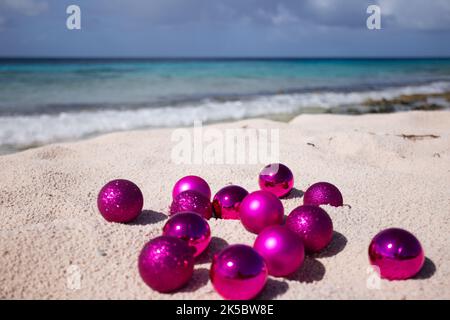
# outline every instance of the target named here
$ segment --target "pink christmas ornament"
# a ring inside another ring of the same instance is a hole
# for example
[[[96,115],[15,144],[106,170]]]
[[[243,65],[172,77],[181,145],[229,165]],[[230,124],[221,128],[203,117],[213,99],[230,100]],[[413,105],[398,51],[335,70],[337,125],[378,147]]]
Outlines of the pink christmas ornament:
[[[308,188],[304,194],[304,205],[329,205],[337,207],[343,205],[343,198],[341,193],[337,187],[330,183],[326,182],[319,182],[312,185]]]
[[[273,225],[278,225],[283,222],[284,210],[282,203],[275,195],[267,191],[260,190],[251,193],[245,197],[240,206],[240,219],[245,228],[249,231],[257,234],[260,232],[266,227]]]
[[[327,246],[332,239],[333,233],[333,225],[331,219],[325,210],[317,206],[308,205],[304,205],[296,208],[290,213],[286,220],[286,226],[293,231],[303,240],[303,244],[307,252],[318,252]]]
[[[208,198],[197,192],[192,190],[188,190],[180,193],[175,197],[170,206],[169,211],[170,215],[181,212],[187,212],[185,211],[195,212],[207,219],[210,219],[212,216],[212,208],[211,203]]]
[[[196,191],[204,196],[209,200],[211,199],[211,192],[210,188],[208,184],[205,180],[200,177],[193,175],[189,175],[191,176],[186,176],[182,178],[177,181],[173,188],[172,196],[174,200],[177,196],[177,195],[184,191],[191,190]]]
[[[163,236],[172,236],[178,238],[187,242],[189,246],[195,249],[194,256],[195,258],[205,251],[209,244],[211,239],[211,231],[208,222],[201,216],[197,213],[193,212],[182,212],[171,216],[164,226],[163,231]]]
[[[213,259],[210,271],[210,278],[214,288],[223,298],[234,300],[246,300],[254,298],[264,287],[267,280],[268,271],[264,260],[252,247],[245,245],[238,244],[229,246],[217,254]]]
[[[97,198],[97,205],[100,212],[107,221],[114,222],[128,222],[136,218],[141,213],[143,205],[143,196],[141,191],[137,185],[130,181],[122,179],[114,180],[107,183],[100,191]]]
[[[410,278],[417,274],[421,269],[424,263],[424,252],[420,243],[414,235],[405,230],[397,228],[390,228],[382,231],[373,238],[369,246],[369,255],[370,263],[375,266],[381,277],[391,280],[401,280]]]
[[[193,273],[194,263],[193,249],[189,247],[185,241],[174,237],[164,236],[160,236],[150,241],[143,247],[138,260],[138,268],[141,276],[145,283],[153,289],[160,292],[171,292],[180,288],[186,284],[191,278]]]
[[[230,185],[223,188],[217,192],[213,199],[212,205],[214,212],[216,218],[229,219],[239,219],[239,208],[240,204],[244,198],[248,195],[248,191],[241,187],[236,185]]]
[[[294,183],[294,178],[292,173],[290,169],[286,166],[280,163],[275,163],[265,166],[260,173],[259,178],[259,185],[262,190],[268,191],[280,198],[285,196],[292,190]]]
[[[285,226],[272,226],[264,229],[257,237],[254,243],[254,248],[264,259],[267,265],[269,274],[278,277],[286,276],[296,271],[302,264],[304,260],[304,247],[301,239],[293,232]]]

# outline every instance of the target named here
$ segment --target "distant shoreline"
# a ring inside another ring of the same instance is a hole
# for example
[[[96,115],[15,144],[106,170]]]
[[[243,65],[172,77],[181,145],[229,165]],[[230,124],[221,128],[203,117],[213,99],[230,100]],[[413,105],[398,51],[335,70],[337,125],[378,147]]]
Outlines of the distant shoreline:
[[[359,105],[350,105],[346,107],[339,107],[327,109],[313,106],[303,108],[298,112],[286,112],[270,113],[252,116],[237,118],[228,117],[220,119],[203,121],[203,124],[210,124],[227,123],[238,120],[248,120],[260,118],[283,122],[288,122],[300,115],[305,114],[332,114],[349,115],[380,114],[415,111],[439,111],[446,110],[450,111],[450,91],[446,91],[441,93],[430,93],[402,94],[388,99],[384,98],[374,99],[369,98],[365,100]],[[54,143],[79,141],[114,132],[124,132],[128,131],[141,130],[165,128],[190,127],[192,123],[181,125],[140,126],[127,128],[121,128],[113,130],[107,130],[100,132],[93,132],[74,137],[50,138],[46,141],[24,141],[15,145],[6,143],[0,144],[0,155],[14,153]],[[0,123],[7,121],[8,117],[0,118]],[[33,117],[47,117],[50,115],[34,115]],[[59,116],[55,114],[55,121],[59,121]],[[51,120],[46,127],[52,125]],[[22,127],[18,127],[17,130],[22,130]],[[172,112],[176,113],[176,108]],[[127,112],[133,112],[132,109]]]
[[[190,127],[196,120],[205,124],[225,122],[256,118],[266,118],[287,121],[300,114],[315,113],[362,114],[414,110],[437,110],[450,108],[449,96],[450,88],[450,59],[362,59],[299,59],[289,58],[279,59],[273,58],[229,58],[223,61],[217,58],[181,60],[154,60],[136,59],[132,60],[100,59],[0,60],[0,149],[14,150],[63,141],[72,141],[111,132],[156,128]]]
[[[450,91],[440,95],[415,95],[403,96],[389,100],[382,99],[380,100],[366,100],[367,105],[357,109],[350,109],[346,112],[330,110],[326,111],[319,108],[310,108],[301,113],[281,113],[256,117],[242,118],[237,121],[250,121],[258,119],[265,119],[280,122],[288,123],[299,116],[304,115],[318,115],[323,114],[356,116],[354,117],[373,114],[393,114],[401,112],[410,112],[419,111],[426,112],[445,111],[450,112],[450,108],[446,108],[432,103],[428,103],[423,100],[427,98],[435,96],[442,97],[450,102]],[[178,127],[191,127],[191,125],[186,126],[160,127],[144,127],[93,133],[82,137],[56,140],[45,143],[37,143],[25,145],[0,145],[0,156],[12,154],[53,144],[66,143],[82,141],[109,134],[114,133],[138,131],[168,129],[174,129]],[[227,124],[231,123],[236,120],[230,119],[225,119],[218,121],[210,121],[202,124],[208,125]],[[418,104],[410,110],[398,110],[407,100]],[[371,108],[364,112],[359,111],[364,108]]]

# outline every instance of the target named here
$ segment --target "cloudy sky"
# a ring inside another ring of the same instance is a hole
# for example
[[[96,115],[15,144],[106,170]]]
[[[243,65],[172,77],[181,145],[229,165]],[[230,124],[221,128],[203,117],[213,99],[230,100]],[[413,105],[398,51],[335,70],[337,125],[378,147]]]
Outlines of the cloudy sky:
[[[450,0],[195,0],[0,0],[0,56],[87,56],[194,57],[218,56],[222,57],[239,56],[265,57],[271,56],[321,57],[364,56],[450,56]],[[371,4],[380,5],[382,16],[382,30],[368,30],[366,26],[367,8]],[[81,7],[81,30],[67,30],[66,25],[66,7],[72,3]]]

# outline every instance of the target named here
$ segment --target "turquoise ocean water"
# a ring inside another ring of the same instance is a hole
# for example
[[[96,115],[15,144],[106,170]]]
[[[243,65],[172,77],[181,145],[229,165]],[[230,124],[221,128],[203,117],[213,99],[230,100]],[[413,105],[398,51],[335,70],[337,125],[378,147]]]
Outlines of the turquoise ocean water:
[[[209,122],[285,114],[298,114],[306,112],[347,112],[359,107],[368,99],[390,99],[403,94],[424,93],[438,93],[450,91],[450,59],[314,59],[186,60],[102,59],[87,60],[77,59],[0,59],[0,150],[9,150],[58,141],[72,140],[106,132],[141,128],[191,125],[195,119]]]

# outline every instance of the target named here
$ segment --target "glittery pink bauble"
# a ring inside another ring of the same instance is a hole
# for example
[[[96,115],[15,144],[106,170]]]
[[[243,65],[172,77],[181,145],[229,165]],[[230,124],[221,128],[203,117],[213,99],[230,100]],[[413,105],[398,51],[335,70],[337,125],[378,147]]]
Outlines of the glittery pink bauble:
[[[197,213],[193,212],[183,212],[172,215],[163,227],[163,236],[172,236],[183,240],[187,242],[189,246],[195,249],[194,256],[195,258],[205,251],[209,244],[211,239],[211,231],[208,222],[201,216]]]
[[[263,258],[252,247],[245,245],[238,244],[229,246],[217,254],[213,259],[210,271],[210,278],[214,288],[223,298],[233,300],[246,300],[254,298],[264,287],[267,280],[268,273],[266,264]]]
[[[391,280],[401,280],[410,278],[417,274],[421,269],[424,263],[424,252],[420,243],[414,235],[405,230],[397,228],[390,228],[382,231],[373,238],[369,246],[369,258],[372,265],[376,266],[381,277]]]
[[[333,234],[333,225],[331,219],[325,210],[317,206],[308,205],[304,205],[296,208],[290,213],[286,220],[286,226],[293,231],[303,240],[303,244],[307,252],[317,252],[323,249],[331,242]]]
[[[329,205],[337,207],[343,205],[343,198],[341,193],[337,187],[330,183],[326,182],[319,182],[312,185],[308,188],[304,194],[304,205]]]
[[[191,190],[196,191],[204,196],[209,200],[211,199],[211,192],[210,188],[208,184],[205,180],[200,177],[193,175],[189,175],[191,176],[186,176],[182,178],[177,181],[173,188],[172,194],[172,198],[175,199],[177,195],[184,191]]]
[[[114,180],[109,182],[104,186],[103,186],[98,195],[97,204],[99,211],[106,220],[112,222],[128,222],[133,220],[141,213],[143,205],[143,196],[141,191],[137,185],[130,181],[122,179]]]
[[[278,225],[283,222],[284,210],[282,203],[275,195],[267,191],[260,190],[251,193],[245,197],[240,206],[240,218],[242,223],[247,230],[253,233],[259,233],[265,228],[272,225]]]
[[[174,237],[164,236],[160,236],[150,241],[143,247],[138,260],[138,266],[140,274],[145,283],[153,289],[162,292],[170,292],[178,289],[185,285],[190,279],[193,273],[194,263],[193,249],[189,247],[185,241]]]
[[[264,258],[267,265],[269,274],[278,277],[286,276],[296,271],[302,264],[304,260],[304,248],[302,240],[293,232],[285,226],[272,226],[264,229],[257,237],[254,243],[254,249]]]
[[[214,212],[216,218],[229,219],[239,219],[239,208],[240,204],[244,198],[248,195],[248,191],[241,187],[236,185],[230,185],[223,188],[217,192],[213,199],[213,203],[212,204]]]
[[[259,185],[262,190],[268,191],[280,198],[285,196],[292,190],[294,183],[294,178],[292,173],[290,169],[286,166],[279,163],[275,163],[265,166],[260,173],[259,178]]]
[[[170,216],[176,213],[189,211],[197,213],[204,217],[204,218],[209,219],[212,217],[212,208],[210,200],[199,193],[195,191],[191,190],[187,190],[178,194],[174,199],[170,207]]]

